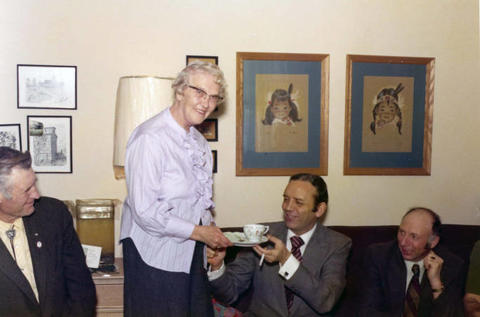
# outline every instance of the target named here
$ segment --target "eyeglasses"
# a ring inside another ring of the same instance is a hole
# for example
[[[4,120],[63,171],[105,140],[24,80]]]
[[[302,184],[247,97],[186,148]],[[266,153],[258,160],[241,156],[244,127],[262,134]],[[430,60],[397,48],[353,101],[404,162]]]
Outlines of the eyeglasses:
[[[190,88],[194,90],[197,97],[201,99],[207,99],[209,103],[210,102],[211,102],[215,104],[221,103],[223,99],[224,98],[218,95],[210,95],[205,91],[203,89],[190,85],[186,85]]]

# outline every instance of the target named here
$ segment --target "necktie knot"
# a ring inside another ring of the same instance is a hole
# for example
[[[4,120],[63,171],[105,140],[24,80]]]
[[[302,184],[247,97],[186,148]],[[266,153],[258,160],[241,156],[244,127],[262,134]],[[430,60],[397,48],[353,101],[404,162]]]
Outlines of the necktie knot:
[[[418,277],[420,272],[420,268],[418,264],[414,264],[412,267],[412,271],[415,277]]]
[[[292,236],[290,239],[292,244],[292,248],[300,248],[304,243],[303,239],[301,237],[297,236]]]

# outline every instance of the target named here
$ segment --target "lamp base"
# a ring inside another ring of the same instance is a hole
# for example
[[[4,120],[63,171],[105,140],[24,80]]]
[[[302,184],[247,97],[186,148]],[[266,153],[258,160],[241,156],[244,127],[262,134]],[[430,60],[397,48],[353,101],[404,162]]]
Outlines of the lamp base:
[[[114,165],[113,168],[115,177],[117,180],[121,179],[125,179],[125,174],[124,167],[122,166]]]

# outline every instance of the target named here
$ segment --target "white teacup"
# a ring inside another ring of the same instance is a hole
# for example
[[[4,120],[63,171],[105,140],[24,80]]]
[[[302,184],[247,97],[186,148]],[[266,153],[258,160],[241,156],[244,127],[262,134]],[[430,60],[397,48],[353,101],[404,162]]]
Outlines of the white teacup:
[[[261,240],[261,239],[269,229],[269,226],[267,226],[259,224],[248,224],[243,226],[243,231],[246,237],[249,241],[256,242]]]

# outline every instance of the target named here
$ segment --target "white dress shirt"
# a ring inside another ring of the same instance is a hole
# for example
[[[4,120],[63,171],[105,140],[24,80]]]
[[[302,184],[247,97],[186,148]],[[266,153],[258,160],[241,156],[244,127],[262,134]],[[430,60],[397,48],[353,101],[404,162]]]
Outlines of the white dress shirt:
[[[405,290],[407,291],[409,284],[413,276],[412,268],[414,264],[418,264],[419,266],[420,271],[419,274],[419,283],[421,283],[425,269],[423,259],[417,262],[414,262],[406,260],[404,260],[406,267],[407,272],[406,285]]]
[[[291,278],[296,271],[300,265],[300,260],[299,262],[292,253],[282,266],[280,264],[279,274],[287,280]],[[300,251],[303,256],[305,250],[308,243],[316,228],[317,224],[315,224],[313,228],[307,232],[299,236],[305,243],[300,247]],[[287,235],[286,244],[286,248],[291,252],[291,242],[290,238],[296,235],[289,228]]]
[[[290,255],[283,265],[280,265],[279,274],[284,278],[288,280],[292,277],[297,270],[300,265],[300,261],[298,261],[292,253]],[[313,228],[300,236],[305,243],[299,248],[302,255],[303,255],[306,247],[316,228],[317,224],[315,224]],[[226,268],[223,262],[222,265],[219,269],[215,271],[211,271],[207,272],[209,280],[214,280],[220,277],[225,272]],[[290,238],[296,235],[289,229],[288,229],[286,243],[286,248],[291,252],[291,243]]]

